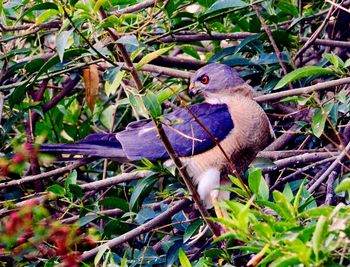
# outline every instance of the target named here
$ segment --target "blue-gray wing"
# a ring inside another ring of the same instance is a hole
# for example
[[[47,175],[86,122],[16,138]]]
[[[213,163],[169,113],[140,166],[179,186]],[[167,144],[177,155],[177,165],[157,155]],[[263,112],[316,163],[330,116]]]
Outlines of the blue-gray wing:
[[[193,117],[187,109],[182,108],[164,116],[163,122],[165,132],[177,155],[184,157],[198,154],[207,151],[215,146],[215,142],[207,133],[203,128]],[[116,134],[116,138],[120,142],[125,154],[129,160],[138,160],[145,158],[152,160],[155,159],[165,159],[169,157],[162,143],[158,137],[153,121],[149,120],[144,120],[127,125],[129,126],[126,129]],[[214,104],[202,103],[188,107],[215,138],[221,141],[233,130],[234,125],[226,104]]]

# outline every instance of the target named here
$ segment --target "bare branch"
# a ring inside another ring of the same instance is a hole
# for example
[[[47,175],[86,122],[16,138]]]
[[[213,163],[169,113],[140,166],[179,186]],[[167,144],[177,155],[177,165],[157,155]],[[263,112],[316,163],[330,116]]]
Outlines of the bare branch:
[[[146,170],[142,170],[144,171],[136,171],[129,173],[124,173],[102,180],[88,183],[80,186],[84,191],[99,190],[103,188],[107,187],[121,183],[126,182],[137,179],[144,178],[154,173],[154,172]]]
[[[260,13],[257,6],[253,5],[253,9],[255,12],[268,37],[275,52],[280,65],[285,76],[288,72],[286,66],[283,61],[281,52],[280,51],[273,37],[270,29],[266,24],[264,19]],[[291,86],[290,84],[290,88],[292,88]]]
[[[290,157],[279,160],[278,160],[274,162],[275,166],[267,167],[262,169],[263,173],[266,173],[274,171],[297,164],[297,165],[309,162],[313,162],[318,161],[332,157],[338,153],[324,152],[320,152],[318,153],[307,153],[300,155]]]
[[[8,188],[11,187],[15,186],[19,186],[26,183],[44,179],[50,177],[67,172],[69,172],[86,164],[95,160],[94,158],[86,158],[73,163],[70,165],[40,174],[36,175],[28,176],[26,176],[18,180],[13,180],[0,183],[0,189]]]
[[[306,94],[322,90],[329,89],[329,88],[350,83],[350,77],[346,77],[348,78],[343,78],[339,79],[316,84],[311,86],[300,88],[284,91],[255,97],[254,100],[258,102],[263,102],[267,101],[276,100],[287,97],[299,95]]]
[[[311,37],[304,45],[295,55],[293,59],[293,62],[305,52],[314,42],[317,38],[318,36],[327,24],[329,19],[330,18],[333,11],[333,7],[332,5],[328,12],[325,19],[323,20],[321,25],[318,28],[312,35]]]
[[[311,193],[313,193],[321,184],[323,182],[328,178],[331,173],[343,160],[349,153],[350,149],[350,141],[342,152],[341,152],[333,163],[327,169],[317,180],[308,190]]]
[[[149,221],[122,235],[110,240],[104,244],[97,247],[88,251],[85,251],[81,256],[81,260],[85,260],[89,259],[97,254],[99,250],[103,247],[107,247],[111,249],[136,237],[144,233],[149,232],[156,228],[157,226],[162,224],[169,219],[175,214],[186,207],[190,202],[189,198],[185,198],[177,202],[165,212],[153,219]]]
[[[161,2],[158,0],[148,0],[141,2],[137,4],[129,6],[125,8],[121,9],[117,11],[116,11],[114,15],[118,16],[118,17],[123,14],[130,13],[134,13],[149,7],[154,6],[158,3],[156,2]]]

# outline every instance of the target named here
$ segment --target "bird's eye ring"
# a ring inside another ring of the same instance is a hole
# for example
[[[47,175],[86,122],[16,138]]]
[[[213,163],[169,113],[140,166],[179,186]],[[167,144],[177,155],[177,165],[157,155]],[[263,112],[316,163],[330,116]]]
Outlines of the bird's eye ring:
[[[206,75],[205,75],[201,77],[200,82],[203,84],[208,84],[209,82],[209,77]]]

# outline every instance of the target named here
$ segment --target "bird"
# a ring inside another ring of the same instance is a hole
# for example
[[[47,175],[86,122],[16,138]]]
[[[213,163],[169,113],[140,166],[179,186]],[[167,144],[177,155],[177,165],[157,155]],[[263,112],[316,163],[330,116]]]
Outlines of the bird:
[[[269,143],[273,135],[272,127],[267,116],[262,107],[253,99],[254,89],[242,79],[236,70],[224,64],[218,63],[211,63],[197,70],[190,78],[189,95],[200,95],[205,98],[203,102],[180,108],[172,112],[165,114],[161,120],[166,134],[175,152],[182,162],[191,178],[204,205],[208,209],[212,208],[214,204],[220,201],[229,199],[229,191],[218,190],[220,187],[230,185],[230,181],[227,177],[228,165],[226,153],[238,172],[242,173],[255,158],[258,152],[265,148]],[[169,156],[157,134],[155,122],[149,118],[129,123],[125,129],[118,132],[105,134],[101,133],[92,134],[74,144],[41,144],[40,152],[54,154],[74,154],[111,159],[121,162],[139,161],[143,159],[154,160],[162,160],[169,164]],[[223,217],[224,212],[219,210],[215,209],[217,216]],[[225,153],[220,149],[218,142]]]

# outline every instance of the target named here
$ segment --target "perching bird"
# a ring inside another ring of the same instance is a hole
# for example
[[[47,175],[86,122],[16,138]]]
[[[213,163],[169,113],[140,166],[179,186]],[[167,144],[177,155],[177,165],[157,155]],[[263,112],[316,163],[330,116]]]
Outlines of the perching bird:
[[[271,137],[271,126],[265,112],[253,99],[253,89],[239,76],[237,72],[228,66],[214,62],[201,68],[191,77],[190,93],[202,95],[206,100],[202,103],[193,105],[188,107],[213,136],[220,142],[221,146],[230,157],[237,170],[241,172],[249,165],[259,151],[266,147]],[[227,168],[227,160],[213,139],[184,107],[164,116],[163,122],[165,132],[175,151],[182,161],[197,188],[198,192],[206,207],[211,208],[214,202],[229,198],[229,193],[225,191],[219,191],[218,186],[227,185],[227,179],[221,175]],[[152,160],[160,159],[165,161],[169,157],[155,130],[155,123],[151,120],[142,120],[128,124],[127,128],[115,134],[92,134],[76,144],[43,144],[40,149],[42,152],[49,153],[76,154],[106,158],[111,158],[121,162],[136,161],[145,158]]]

